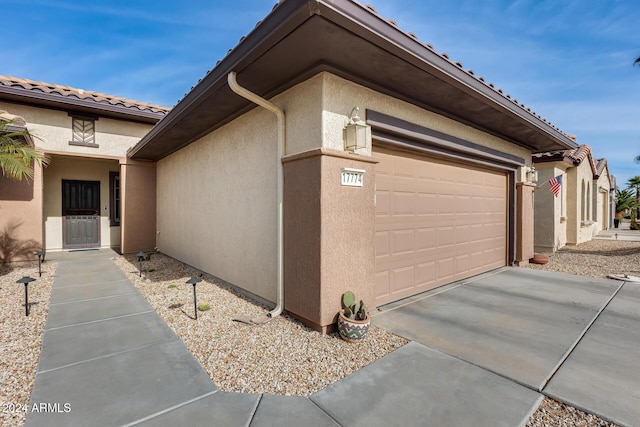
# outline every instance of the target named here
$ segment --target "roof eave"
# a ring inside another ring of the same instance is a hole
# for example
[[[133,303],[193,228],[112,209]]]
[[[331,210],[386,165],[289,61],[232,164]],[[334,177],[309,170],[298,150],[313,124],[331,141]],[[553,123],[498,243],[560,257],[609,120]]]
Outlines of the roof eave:
[[[59,108],[69,110],[98,113],[103,116],[107,116],[137,121],[147,123],[156,123],[165,116],[165,114],[136,108],[130,108],[106,103],[102,103],[64,96],[47,93],[0,85],[0,99],[20,103],[27,103],[39,106]]]
[[[252,62],[266,54],[287,35],[312,17],[317,15],[346,30],[355,37],[361,38],[418,69],[435,77],[505,115],[514,123],[518,123],[547,141],[544,147],[535,143],[527,145],[527,141],[515,141],[507,136],[507,140],[526,147],[535,153],[563,149],[573,149],[578,145],[558,129],[520,104],[446,59],[361,5],[351,1],[337,0],[289,0],[278,4],[264,20],[234,48],[160,121],[150,131],[141,141],[129,150],[128,156],[148,160],[159,160],[202,136],[203,130],[195,130],[189,134],[189,141],[180,146],[167,148],[160,152],[146,149],[148,144],[154,143],[197,108],[226,84],[226,76],[231,71],[236,71],[240,77],[242,72],[251,66]],[[226,118],[219,118],[219,124],[227,123],[252,106],[246,101],[240,111],[228,112]],[[482,130],[481,125],[474,125]]]

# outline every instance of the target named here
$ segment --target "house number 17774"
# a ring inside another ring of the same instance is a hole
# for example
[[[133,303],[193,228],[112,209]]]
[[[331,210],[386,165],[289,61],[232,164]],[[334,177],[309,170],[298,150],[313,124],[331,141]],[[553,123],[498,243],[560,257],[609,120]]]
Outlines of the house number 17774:
[[[341,168],[341,186],[346,186],[363,187],[363,181],[365,170],[348,168]]]

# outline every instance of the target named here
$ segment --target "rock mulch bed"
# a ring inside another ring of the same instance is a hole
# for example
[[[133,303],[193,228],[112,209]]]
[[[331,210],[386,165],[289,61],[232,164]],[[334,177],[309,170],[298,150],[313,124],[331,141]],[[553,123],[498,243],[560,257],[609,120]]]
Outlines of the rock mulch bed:
[[[139,278],[137,258],[129,256],[117,258],[116,262],[159,314],[183,341],[220,389],[231,392],[261,393],[300,396],[309,396],[406,344],[407,340],[372,325],[366,341],[357,344],[347,343],[334,334],[322,335],[286,315],[280,316],[263,325],[250,325],[233,321],[235,317],[246,315],[264,317],[269,309],[240,295],[227,285],[205,277],[197,286],[198,305],[208,303],[211,309],[198,313],[198,319],[194,321],[193,286],[184,282],[200,272],[162,254],[153,254],[150,261],[145,262],[143,277]]]
[[[211,310],[199,312],[198,321],[193,320],[192,286],[185,283],[188,278],[200,272],[161,254],[154,254],[144,267],[150,270],[140,279],[137,275],[137,263],[135,257],[117,257],[115,261],[183,341],[220,388],[227,391],[292,395],[309,395],[344,377],[405,344],[406,340],[372,326],[368,342],[355,345],[344,342],[335,334],[323,336],[287,316],[281,316],[262,326],[252,326],[231,321],[238,315],[264,316],[268,309],[237,294],[230,286],[206,279],[197,286],[199,302],[209,303]],[[37,278],[37,265],[0,265],[0,290],[4,302],[0,320],[0,426],[23,426],[27,414],[24,410],[7,410],[27,406],[35,377],[56,264],[49,262],[43,265],[43,278]],[[550,262],[545,265],[530,265],[531,268],[602,278],[614,272],[640,276],[640,242],[595,240],[575,247],[568,247],[550,256]],[[590,426],[615,427],[615,425],[556,401],[546,398],[527,423],[527,427],[556,426]],[[26,317],[24,311],[24,286],[16,284],[17,280],[27,275],[38,279],[29,286],[30,316]]]
[[[57,264],[48,262],[42,265],[42,277],[38,276],[37,263],[18,264],[12,265],[0,264],[0,294],[2,298],[2,308],[0,316],[0,426],[20,426],[24,425],[31,392],[33,387],[48,310],[50,296]],[[25,315],[25,304],[24,285],[15,282],[25,276],[38,279],[28,285],[28,291],[30,311],[29,316]]]

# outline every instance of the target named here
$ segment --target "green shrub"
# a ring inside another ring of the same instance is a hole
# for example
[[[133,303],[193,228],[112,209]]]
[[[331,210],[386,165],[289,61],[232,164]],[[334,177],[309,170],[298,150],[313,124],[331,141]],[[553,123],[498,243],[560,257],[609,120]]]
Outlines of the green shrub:
[[[198,305],[198,310],[201,311],[206,311],[210,309],[210,304],[208,303],[202,303]]]
[[[172,289],[177,287],[177,285],[175,284],[171,284],[167,286],[169,287],[167,288]]]

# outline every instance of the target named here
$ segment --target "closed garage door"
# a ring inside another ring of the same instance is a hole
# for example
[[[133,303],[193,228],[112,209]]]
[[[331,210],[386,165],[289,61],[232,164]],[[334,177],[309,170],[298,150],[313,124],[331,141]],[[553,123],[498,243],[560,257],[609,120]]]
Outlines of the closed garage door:
[[[454,281],[506,265],[507,253],[507,173],[458,163],[454,163],[415,154],[374,147],[375,156],[380,159],[376,174],[376,305],[384,304]]]

